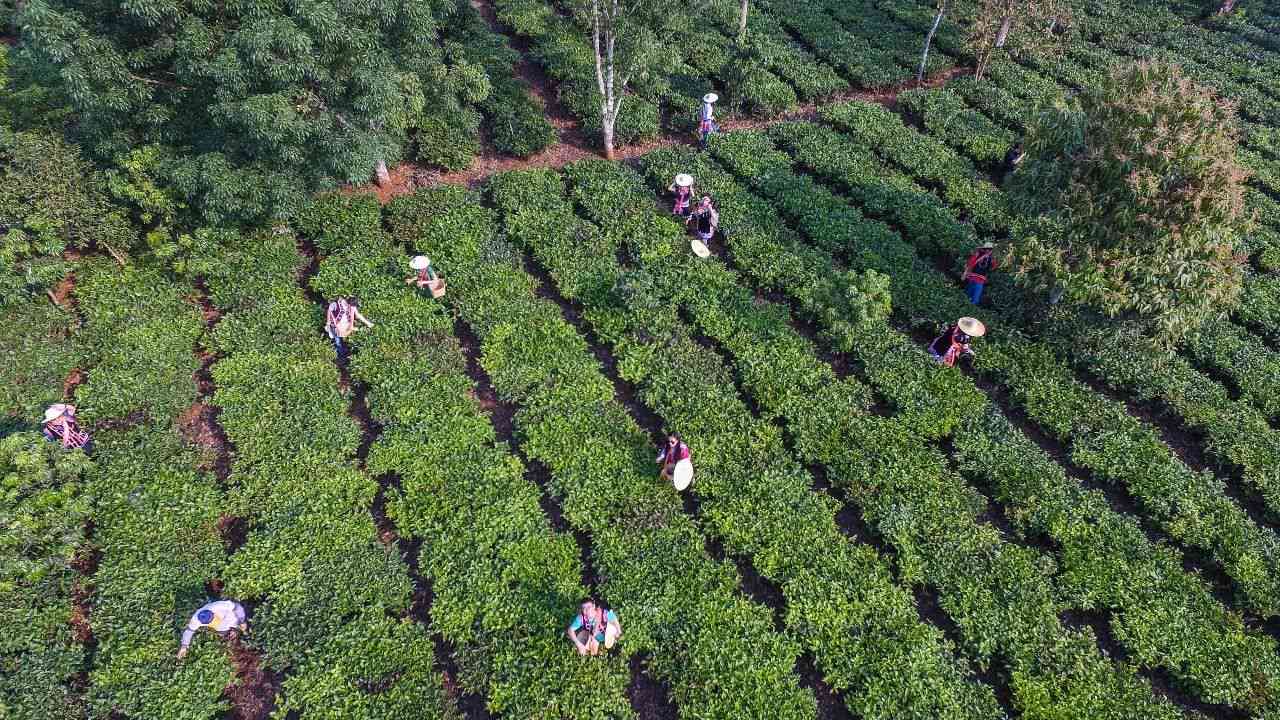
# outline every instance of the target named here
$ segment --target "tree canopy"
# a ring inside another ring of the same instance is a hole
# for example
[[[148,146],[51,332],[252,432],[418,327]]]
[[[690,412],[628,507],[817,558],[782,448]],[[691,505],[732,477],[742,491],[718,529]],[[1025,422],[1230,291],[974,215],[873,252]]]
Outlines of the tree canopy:
[[[1059,289],[1067,300],[1088,307],[1116,321],[1137,324],[1144,335],[1167,347],[1229,309],[1240,294],[1244,271],[1238,243],[1245,224],[1243,185],[1246,174],[1236,160],[1237,133],[1233,107],[1184,77],[1176,66],[1144,62],[1116,68],[1102,84],[1043,112],[1030,129],[1026,142],[1027,158],[1009,183],[1012,197],[1028,223],[1011,243],[1012,267],[1019,280],[1038,289]]]
[[[452,58],[438,40],[438,21],[455,8],[447,0],[355,2],[309,0],[287,3],[259,0],[229,3],[105,0],[30,0],[17,17],[34,61],[54,69],[75,113],[76,131],[87,148],[107,162],[145,145],[155,145],[152,172],[177,191],[208,222],[253,221],[280,216],[314,190],[337,181],[366,181],[379,161],[394,161],[403,156],[412,130],[436,119],[459,115],[463,104],[489,92],[484,70]]]

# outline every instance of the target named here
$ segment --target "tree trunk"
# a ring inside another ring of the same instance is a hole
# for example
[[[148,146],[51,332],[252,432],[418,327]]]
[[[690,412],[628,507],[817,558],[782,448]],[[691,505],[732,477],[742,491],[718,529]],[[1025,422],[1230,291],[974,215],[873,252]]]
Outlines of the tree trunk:
[[[1232,13],[1236,0],[1222,0],[1221,5],[1218,11],[1219,15]]]
[[[602,138],[606,160],[615,160],[614,137],[614,126],[615,120],[605,117],[602,122]]]
[[[917,74],[917,83],[923,82],[929,52],[932,40],[939,26],[945,12],[945,3],[940,2],[935,19],[926,37],[923,50],[921,62]]]
[[[385,160],[380,159],[377,164],[375,170],[375,176],[377,185],[385,188],[391,184],[391,179]]]
[[[1011,15],[1006,15],[1003,19],[995,40],[995,47],[1000,48],[1004,47],[1011,28],[1012,19],[1013,19]]]
[[[737,42],[740,47],[745,47],[747,35],[747,23],[749,7],[749,0],[741,0],[738,34]]]

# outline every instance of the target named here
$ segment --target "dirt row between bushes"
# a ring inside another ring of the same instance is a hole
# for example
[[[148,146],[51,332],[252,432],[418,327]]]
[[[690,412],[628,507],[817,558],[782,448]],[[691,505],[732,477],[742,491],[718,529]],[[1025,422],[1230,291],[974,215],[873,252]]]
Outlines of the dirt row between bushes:
[[[498,154],[486,143],[482,151],[466,169],[444,172],[411,163],[403,163],[391,169],[389,182],[382,186],[372,183],[350,187],[346,191],[374,193],[383,204],[400,195],[411,193],[419,187],[447,184],[475,187],[493,175],[508,171],[542,168],[558,168],[584,159],[605,157],[595,138],[584,133],[580,122],[559,102],[556,89],[541,68],[529,60],[527,42],[505,30],[496,17],[490,0],[471,0],[471,4],[482,16],[494,32],[504,37],[521,58],[512,69],[526,86],[529,93],[542,101],[547,119],[557,131],[559,141],[527,159]],[[921,83],[911,81],[886,88],[867,90],[848,90],[817,102],[803,104],[768,118],[726,118],[719,122],[721,131],[758,130],[783,122],[816,120],[823,109],[835,104],[854,100],[877,103],[892,108],[901,92],[919,88],[941,88],[954,78],[972,74],[972,68],[955,67],[927,78]],[[665,134],[651,141],[615,147],[614,160],[630,160],[664,147],[697,145],[697,138],[692,134]]]

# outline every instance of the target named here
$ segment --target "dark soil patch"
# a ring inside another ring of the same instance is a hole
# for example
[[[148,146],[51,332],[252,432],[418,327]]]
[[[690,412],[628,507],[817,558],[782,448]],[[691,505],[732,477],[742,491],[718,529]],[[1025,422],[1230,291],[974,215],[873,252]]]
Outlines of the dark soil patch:
[[[210,457],[202,465],[201,469],[213,471],[220,481],[225,484],[230,476],[232,461],[230,449],[230,442],[217,419],[222,409],[201,400],[197,400],[177,417],[177,427],[190,444],[205,450]]]
[[[796,672],[800,677],[802,686],[811,690],[814,694],[817,701],[817,720],[853,720],[854,716],[843,699],[842,694],[832,688],[822,677],[816,666],[813,658],[808,652],[797,658]]]
[[[221,514],[217,522],[217,528],[228,555],[234,554],[247,541],[248,523],[247,518],[225,514]]]
[[[71,370],[64,381],[63,388],[63,396],[67,399],[72,399],[77,388],[88,379],[88,373],[78,367]]]
[[[730,553],[729,558],[737,568],[740,576],[739,588],[742,593],[752,600],[769,608],[773,615],[776,630],[781,633],[787,628],[785,624],[787,603],[780,587],[760,574],[749,559]]]
[[[233,633],[229,643],[229,651],[236,679],[224,689],[224,694],[231,703],[228,720],[268,720],[275,707],[275,699],[280,689],[281,679],[277,674],[263,668],[260,655]]]
[[[668,683],[652,678],[646,671],[647,654],[638,653],[631,656],[630,661],[631,681],[626,692],[632,708],[641,720],[675,720],[678,716],[677,710],[671,699],[671,691]]]
[[[72,632],[75,642],[88,646],[95,642],[90,618],[92,605],[92,587],[85,583],[83,579],[78,579],[72,587],[72,610],[69,622],[72,627]]]
[[[436,664],[442,671],[444,688],[448,697],[453,700],[466,720],[491,720],[492,716],[489,712],[483,699],[479,695],[466,691],[458,681],[459,672],[452,648],[436,633],[432,638],[434,643]]]

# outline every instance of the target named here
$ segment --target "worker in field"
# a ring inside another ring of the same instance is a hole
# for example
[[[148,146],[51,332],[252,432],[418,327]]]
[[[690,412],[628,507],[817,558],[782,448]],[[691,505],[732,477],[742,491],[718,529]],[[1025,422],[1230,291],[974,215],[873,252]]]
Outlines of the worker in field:
[[[994,257],[994,242],[985,242],[971,253],[966,262],[962,280],[966,282],[966,293],[972,305],[979,305],[989,273],[997,267],[997,263]]]
[[[410,261],[410,267],[416,273],[405,279],[405,284],[414,284],[418,289],[427,288],[433,297],[437,298],[443,296],[445,288],[444,281],[437,276],[428,257],[423,255],[416,255]]]
[[[677,433],[671,433],[660,449],[656,461],[661,468],[660,479],[673,483],[677,490],[684,490],[692,481],[693,472],[690,449]]]
[[[698,131],[700,148],[705,148],[707,144],[709,136],[718,130],[713,117],[713,104],[718,101],[718,96],[714,93],[709,93],[703,96],[698,118],[699,120],[699,127]]]
[[[718,227],[719,219],[718,213],[715,208],[709,195],[703,195],[698,204],[686,220],[686,227],[692,227],[700,241],[705,243],[713,237]]]
[[[673,207],[673,214],[680,216],[687,216],[690,212],[690,205],[695,195],[694,184],[694,179],[690,174],[680,173],[675,176],[672,184],[668,187],[668,191],[674,194]]]
[[[587,598],[580,606],[580,611],[569,627],[567,632],[580,655],[599,655],[601,651],[611,649],[623,633],[616,613],[602,603]]]
[[[207,603],[191,616],[183,633],[177,657],[181,659],[185,657],[195,633],[203,628],[209,628],[224,636],[231,631],[237,629],[241,632],[247,632],[247,624],[244,608],[236,601],[220,600]]]
[[[80,428],[76,420],[76,409],[74,405],[57,403],[46,409],[42,426],[43,433],[46,439],[52,442],[59,442],[64,449],[81,449],[88,454],[92,448],[92,441],[90,435]]]
[[[373,323],[360,313],[357,299],[352,297],[338,297],[327,306],[325,330],[334,343],[337,355],[341,358],[345,351],[344,342],[356,329],[356,323],[361,322],[369,328],[375,327]]]
[[[970,345],[970,339],[981,337],[985,334],[986,329],[983,323],[973,317],[962,317],[955,324],[947,325],[942,334],[933,340],[928,349],[930,354],[938,363],[952,368],[961,356],[975,357],[976,353]]]

